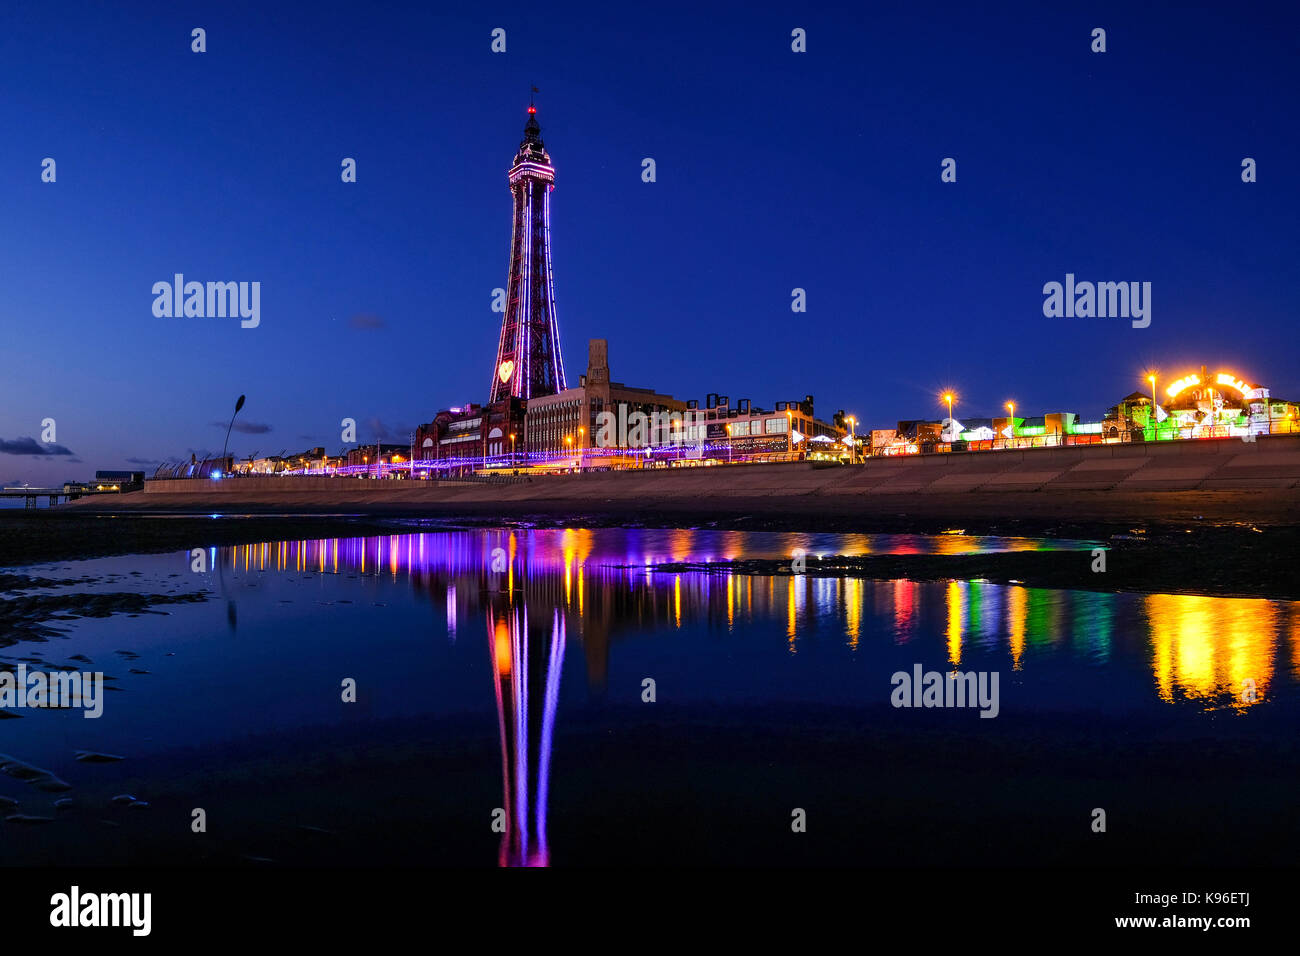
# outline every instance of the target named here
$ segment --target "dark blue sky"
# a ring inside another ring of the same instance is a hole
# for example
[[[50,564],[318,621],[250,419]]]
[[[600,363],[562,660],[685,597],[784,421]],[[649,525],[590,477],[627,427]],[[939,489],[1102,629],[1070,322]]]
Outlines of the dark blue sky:
[[[56,419],[58,442],[81,458],[0,454],[0,480],[63,481],[102,468],[220,448],[233,397],[249,394],[241,420],[270,431],[231,436],[236,454],[339,446],[339,419],[354,417],[366,442],[382,427],[397,436],[445,406],[486,399],[500,324],[490,296],[506,279],[510,206],[505,174],[521,135],[530,84],[558,177],[552,205],[555,284],[568,375],[576,382],[590,336],[609,339],[613,378],[690,398],[716,391],[765,404],[811,392],[824,416],[843,406],[871,427],[937,414],[940,387],[958,390],[958,416],[994,415],[1008,398],[1027,414],[1069,409],[1094,419],[1156,365],[1166,380],[1202,364],[1225,367],[1289,397],[1300,395],[1295,343],[1300,152],[1297,131],[1297,16],[1290,5],[974,4],[814,10],[803,4],[496,4],[485,12],[443,12],[435,4],[6,4],[0,11],[0,331],[0,441],[39,437],[42,418]],[[154,318],[151,286],[179,271],[191,279],[261,281],[261,327],[243,330],[233,319]],[[1082,279],[1152,282],[1152,326],[1136,330],[1124,319],[1045,319],[1041,286],[1070,272]],[[957,158],[958,183],[940,183],[940,159]],[[340,183],[341,158],[356,157],[359,182]],[[791,314],[791,288],[807,289],[808,313]],[[1090,53],[1090,30],[1106,28],[1108,53]],[[206,28],[208,53],[190,52],[190,29]],[[792,28],[807,29],[808,53],[790,52]],[[1259,182],[1241,183],[1240,161],[1257,159]],[[492,28],[507,29],[507,53],[490,53]],[[45,156],[57,160],[57,183],[39,181]],[[657,160],[658,182],[641,182],[642,158]]]

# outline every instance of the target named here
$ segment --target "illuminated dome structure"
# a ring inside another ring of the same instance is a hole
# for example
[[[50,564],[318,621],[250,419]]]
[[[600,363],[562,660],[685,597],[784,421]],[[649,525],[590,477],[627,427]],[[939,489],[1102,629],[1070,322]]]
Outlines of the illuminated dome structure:
[[[1247,437],[1279,430],[1273,423],[1274,419],[1294,421],[1295,404],[1272,400],[1266,387],[1251,383],[1230,371],[1209,372],[1203,365],[1199,372],[1184,374],[1165,387],[1165,401],[1156,408],[1155,422],[1151,422],[1148,410],[1147,421],[1137,423],[1151,434],[1147,438],[1182,438]]]

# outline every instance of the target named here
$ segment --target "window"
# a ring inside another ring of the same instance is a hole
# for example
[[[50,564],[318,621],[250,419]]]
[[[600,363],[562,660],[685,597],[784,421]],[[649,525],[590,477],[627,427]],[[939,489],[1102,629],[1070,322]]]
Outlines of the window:
[[[784,416],[778,418],[769,418],[765,420],[764,425],[766,434],[786,434],[788,421]]]

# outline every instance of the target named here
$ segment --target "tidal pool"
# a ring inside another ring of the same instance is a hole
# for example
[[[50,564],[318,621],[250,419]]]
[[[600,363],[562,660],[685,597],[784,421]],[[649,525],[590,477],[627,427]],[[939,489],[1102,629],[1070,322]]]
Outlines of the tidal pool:
[[[1256,599],[1040,589],[975,580],[919,581],[655,570],[660,564],[813,554],[943,553],[1092,547],[1092,543],[989,537],[606,529],[427,531],[397,525],[391,536],[295,541],[63,563],[24,569],[23,574],[70,581],[24,594],[208,591],[205,603],[157,605],[148,612],[47,621],[62,633],[43,639],[25,635],[0,651],[2,667],[106,673],[102,717],[88,720],[75,710],[12,710],[0,724],[0,752],[67,782],[69,791],[43,792],[17,776],[0,776],[5,862],[501,865],[560,863],[857,863],[901,852],[911,864],[942,862],[950,838],[972,839],[992,863],[1140,862],[1154,855],[1213,863],[1237,845],[1263,863],[1296,849],[1294,831],[1280,817],[1297,774],[1288,744],[1296,726],[1300,604]],[[896,707],[894,674],[996,674],[997,718],[983,720],[975,707]],[[1099,851],[1087,813],[1106,804],[1124,827]],[[804,832],[790,827],[797,809],[808,819]],[[123,757],[97,763],[77,752]]]

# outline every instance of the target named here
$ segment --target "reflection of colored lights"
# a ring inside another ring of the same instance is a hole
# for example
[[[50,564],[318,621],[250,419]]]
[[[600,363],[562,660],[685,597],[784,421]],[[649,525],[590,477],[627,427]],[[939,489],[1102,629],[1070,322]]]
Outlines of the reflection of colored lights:
[[[955,667],[961,663],[962,637],[965,624],[966,600],[964,582],[954,580],[948,583],[946,595],[947,611],[948,615],[947,632],[948,660]]]
[[[1170,703],[1180,698],[1206,700],[1226,695],[1235,707],[1244,707],[1263,699],[1272,678],[1274,648],[1278,624],[1278,607],[1264,599],[1219,598],[1194,595],[1153,594],[1144,599],[1151,636],[1152,669],[1159,698]],[[1253,696],[1242,696],[1247,681],[1253,682]]]
[[[504,677],[511,675],[512,661],[512,653],[510,633],[506,622],[504,618],[497,621],[494,631],[494,657],[498,674]]]
[[[1012,586],[1008,592],[1008,601],[1007,622],[1011,655],[1014,670],[1021,670],[1025,642],[1025,628],[1027,616],[1028,596],[1026,589],[1020,586]]]
[[[738,584],[738,582],[730,572],[727,576],[727,624],[728,630],[734,629],[734,621],[735,589]]]
[[[895,580],[893,584],[894,626],[896,641],[900,643],[906,643],[909,639],[912,626],[912,619],[915,612],[915,594],[916,584],[909,580]]]
[[[1075,641],[1086,641],[1091,655],[1099,661],[1109,660],[1110,654],[1114,596],[1106,593],[1081,591],[1071,594],[1075,612],[1072,624],[1072,634]]]
[[[786,579],[787,599],[787,627],[788,649],[791,654],[796,652],[795,640],[796,636],[797,613],[796,602],[796,580],[792,577]]]
[[[858,644],[863,596],[863,583],[860,579],[852,577],[841,579],[843,584],[846,616],[846,630],[848,638],[848,643],[851,648],[856,648]]]

